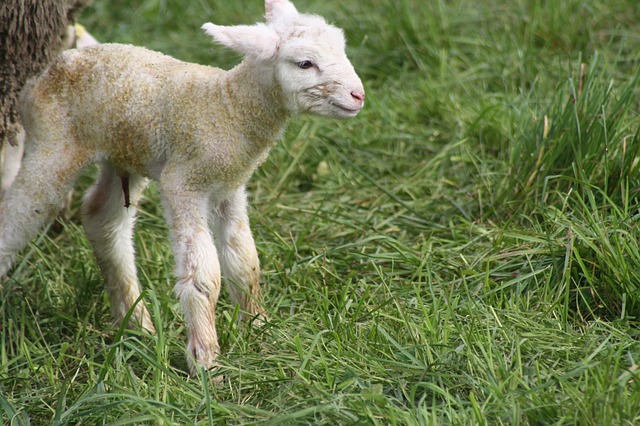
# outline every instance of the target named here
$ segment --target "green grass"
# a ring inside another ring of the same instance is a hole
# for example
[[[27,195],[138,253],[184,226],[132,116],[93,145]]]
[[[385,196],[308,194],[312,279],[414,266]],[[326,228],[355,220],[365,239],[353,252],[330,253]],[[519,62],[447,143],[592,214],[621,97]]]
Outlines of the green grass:
[[[100,276],[75,213],[61,231],[47,230],[24,254],[1,293],[0,410],[3,424],[399,424],[631,425],[640,423],[640,229],[639,116],[640,10],[634,0],[493,0],[364,0],[356,2],[298,0],[298,9],[319,13],[346,30],[350,55],[367,88],[367,106],[356,119],[340,122],[303,117],[296,120],[249,185],[252,224],[262,262],[265,303],[271,319],[263,328],[237,328],[235,308],[223,296],[217,316],[223,353],[220,370],[189,378],[184,358],[185,332],[180,309],[172,293],[172,261],[156,190],[150,188],[136,234],[140,278],[158,333],[153,336],[112,326]],[[96,0],[81,20],[99,40],[141,44],[187,60],[231,67],[239,58],[212,45],[198,28],[205,22],[244,24],[261,20],[264,5],[258,0],[228,2],[145,0]],[[77,186],[88,186],[91,171]],[[223,374],[220,386],[210,379]]]

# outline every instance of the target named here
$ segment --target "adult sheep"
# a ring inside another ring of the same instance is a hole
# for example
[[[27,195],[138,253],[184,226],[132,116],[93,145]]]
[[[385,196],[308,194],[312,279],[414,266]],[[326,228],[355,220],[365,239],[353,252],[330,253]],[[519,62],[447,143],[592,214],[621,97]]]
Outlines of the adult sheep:
[[[133,316],[145,329],[154,329],[144,305],[133,306],[139,295],[131,236],[138,201],[149,177],[158,182],[173,244],[177,281],[174,289],[183,306],[188,333],[187,358],[193,372],[197,365],[214,368],[219,350],[215,321],[215,308],[221,285],[221,272],[225,275],[232,300],[250,317],[262,316],[258,258],[247,215],[245,184],[285,129],[287,118],[304,112],[335,118],[353,118],[364,105],[365,89],[344,52],[345,43],[342,31],[314,15],[300,14],[289,0],[266,0],[266,24],[230,27],[205,24],[202,28],[217,42],[244,55],[243,61],[230,71],[183,62],[136,46],[104,45],[67,52],[26,89],[21,100],[22,118],[27,134],[25,159],[18,177],[0,201],[0,277],[8,272],[15,254],[35,236],[81,171],[91,163],[102,162],[99,181],[88,191],[83,204],[83,224],[105,279],[113,316],[120,321],[133,308]]]

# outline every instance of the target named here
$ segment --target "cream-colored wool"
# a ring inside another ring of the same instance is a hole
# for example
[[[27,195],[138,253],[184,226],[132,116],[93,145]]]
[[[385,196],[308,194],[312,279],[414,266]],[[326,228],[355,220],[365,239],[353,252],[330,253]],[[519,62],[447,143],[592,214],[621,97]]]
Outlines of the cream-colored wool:
[[[204,28],[216,41],[245,55],[243,62],[229,71],[187,63],[136,46],[104,45],[66,52],[49,69],[26,89],[21,99],[22,117],[27,136],[24,164],[16,179],[0,200],[0,276],[7,273],[15,254],[35,236],[79,174],[89,163],[102,162],[100,178],[84,199],[83,223],[105,280],[115,319],[122,320],[139,295],[131,238],[137,204],[148,178],[158,181],[172,240],[175,260],[176,293],[182,304],[188,331],[188,360],[193,371],[197,365],[213,368],[219,349],[215,325],[215,307],[224,273],[232,299],[239,304],[244,316],[258,317],[263,315],[259,283],[259,261],[248,221],[245,184],[284,130],[287,118],[300,113],[312,113],[335,118],[353,118],[364,105],[364,88],[345,54],[343,33],[317,16],[299,14],[289,0],[265,0],[267,24],[227,27],[205,24]],[[133,310],[133,318],[149,331],[154,327],[142,303]],[[132,206],[125,207],[125,192]]]

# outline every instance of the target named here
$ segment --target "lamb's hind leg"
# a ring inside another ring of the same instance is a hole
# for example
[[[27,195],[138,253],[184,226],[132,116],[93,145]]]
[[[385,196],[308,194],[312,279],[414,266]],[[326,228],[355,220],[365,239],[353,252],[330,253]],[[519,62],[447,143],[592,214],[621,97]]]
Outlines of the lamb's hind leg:
[[[35,140],[30,146],[15,181],[7,190],[0,195],[0,277],[6,275],[16,254],[32,240],[47,221],[51,220],[64,196],[68,192],[81,170],[89,163],[90,159],[86,153],[70,144],[55,145],[54,141],[48,141],[48,144],[39,144]]]
[[[136,215],[137,203],[147,183],[145,178],[135,175],[128,176],[128,192],[131,205],[126,208],[122,181],[116,170],[109,164],[104,164],[101,168],[100,175],[95,185],[86,194],[82,209],[82,222],[105,281],[105,287],[110,298],[112,315],[117,322],[121,322],[133,306],[140,295],[134,256],[134,249],[132,239]],[[154,328],[144,304],[140,302],[135,306],[132,317],[133,322],[140,324],[144,329],[153,332]]]
[[[231,297],[233,303],[239,303],[241,310],[240,317],[247,315],[251,317],[264,317],[259,281],[260,269],[258,256],[249,224],[245,189],[241,188],[228,199],[213,205],[211,218],[215,235],[214,240],[218,249],[223,276],[226,280],[226,287]]]

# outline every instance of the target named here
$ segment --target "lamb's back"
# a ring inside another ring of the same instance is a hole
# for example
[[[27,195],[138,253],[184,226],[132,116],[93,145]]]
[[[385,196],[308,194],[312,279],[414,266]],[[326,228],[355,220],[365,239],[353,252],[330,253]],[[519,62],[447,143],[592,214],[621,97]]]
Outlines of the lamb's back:
[[[216,68],[180,61],[166,55],[140,47],[120,44],[104,44],[88,48],[67,51],[35,82],[27,95],[27,108],[35,118],[34,122],[51,121],[49,117],[58,116],[68,122],[78,140],[89,148],[100,151],[115,164],[148,175],[147,165],[170,150],[180,125],[173,120],[176,108],[183,109],[198,99],[194,82],[203,79],[215,80],[223,71]]]

